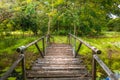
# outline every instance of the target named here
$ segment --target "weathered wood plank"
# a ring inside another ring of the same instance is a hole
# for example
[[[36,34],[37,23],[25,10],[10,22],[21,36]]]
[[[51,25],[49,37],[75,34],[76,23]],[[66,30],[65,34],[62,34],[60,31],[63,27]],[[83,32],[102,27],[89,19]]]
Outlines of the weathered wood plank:
[[[27,80],[91,80],[91,77],[73,77],[75,78],[69,77],[65,77],[67,78],[32,78]]]
[[[43,61],[80,61],[80,59],[78,58],[51,58],[53,59],[48,58],[40,59],[38,58],[37,60],[38,62]]]
[[[86,72],[82,72],[77,70],[78,71],[27,71],[29,72],[28,77],[83,77],[87,76],[87,73]]]
[[[31,70],[27,72],[27,74],[28,80],[30,79],[35,80],[40,79],[40,80],[44,79],[42,80],[48,80],[46,79],[51,80],[49,79],[54,80],[88,80],[90,79],[86,77],[88,77],[88,73],[85,65],[83,65],[83,61],[79,58],[74,58],[72,52],[73,54],[72,47],[70,45],[62,44],[52,44],[48,47],[47,48],[47,52],[44,58],[42,59],[38,58],[34,63],[32,66]]]
[[[79,61],[74,61],[69,62],[67,61],[55,63],[57,62],[53,61],[55,62],[48,61],[44,61],[46,62],[37,62],[34,64],[43,65],[51,65],[49,64],[56,65],[71,65],[69,64],[74,65],[78,65],[82,64],[82,61],[77,62]]]
[[[59,55],[53,56],[52,55],[48,56],[47,55],[43,58],[74,58],[74,56],[63,56]],[[76,56],[77,59],[78,57],[81,61],[81,56]]]
[[[73,56],[73,54],[63,53],[53,54],[55,53],[50,53],[46,55],[49,56]]]
[[[46,66],[38,67],[40,66],[36,66],[32,67],[32,70],[78,70],[85,69],[85,66],[59,66],[61,67],[57,66]]]
[[[37,61],[36,63],[42,64],[40,63],[47,64],[68,64],[72,63],[70,64],[75,63],[80,63],[82,61],[77,62],[79,61],[69,61],[71,62],[67,61],[62,62],[64,61],[59,62],[61,61],[43,61],[39,62]]]

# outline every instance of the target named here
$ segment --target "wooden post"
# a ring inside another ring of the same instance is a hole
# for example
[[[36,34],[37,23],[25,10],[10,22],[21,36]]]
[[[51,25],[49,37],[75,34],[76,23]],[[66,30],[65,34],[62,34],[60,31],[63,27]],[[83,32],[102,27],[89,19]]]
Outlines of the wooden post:
[[[21,62],[22,70],[22,72],[23,80],[26,80],[26,75],[25,62],[25,55]],[[20,54],[24,54],[24,50],[20,52],[22,53]]]
[[[115,76],[114,72],[113,74],[112,72],[102,60],[95,54],[93,56],[97,63],[98,61],[99,64],[102,68],[107,74],[111,79],[112,80],[117,80],[119,79]]]
[[[76,38],[74,38],[74,57],[76,57]]]
[[[47,32],[48,36],[50,33],[50,29],[51,21],[51,17],[49,15],[48,27],[48,34]]]
[[[82,45],[82,43],[81,41],[76,52],[75,59],[76,57],[77,56],[80,49]]]
[[[95,53],[93,51],[92,56],[92,80],[96,80],[96,61],[93,56]]]
[[[71,37],[69,34],[69,46],[71,43],[71,39],[70,41]]]
[[[43,54],[45,57],[45,49],[44,38],[42,40],[43,50]]]
[[[68,33],[68,41],[67,39],[69,46],[70,44],[70,35]]]
[[[49,46],[50,40],[50,34],[47,34],[47,43]]]
[[[76,27],[74,22],[74,35],[76,35]]]
[[[38,45],[37,44],[36,42],[35,45],[37,48],[39,52],[42,57],[43,59],[44,57]]]
[[[12,65],[8,71],[4,73],[4,74],[1,78],[0,76],[0,80],[6,80],[10,75],[16,67],[22,60],[24,58],[24,54],[20,54],[18,58]],[[22,69],[24,70],[23,67]],[[21,64],[21,66],[22,66],[22,65]],[[24,71],[24,73],[25,73],[25,72]],[[23,77],[24,77],[24,76],[23,75]]]

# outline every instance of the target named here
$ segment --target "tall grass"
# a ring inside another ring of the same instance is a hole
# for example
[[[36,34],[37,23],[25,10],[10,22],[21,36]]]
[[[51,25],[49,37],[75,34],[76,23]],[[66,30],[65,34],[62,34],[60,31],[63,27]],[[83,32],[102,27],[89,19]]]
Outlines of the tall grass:
[[[17,58],[19,54],[19,53],[16,52],[16,48],[21,47],[19,46],[25,45],[35,40],[36,39],[38,39],[38,37],[34,36],[36,37],[32,37],[20,38],[11,38],[10,36],[8,37],[4,38],[6,39],[1,39],[0,42],[0,75],[2,75],[2,73],[6,72],[8,70],[8,66],[9,68],[16,59],[17,61]],[[30,47],[26,52],[25,55],[27,56],[26,59],[26,68],[30,68],[30,66],[31,62],[37,58],[38,57],[37,54],[33,54],[36,52],[34,51],[38,52],[37,51],[36,49],[35,51],[35,46]]]
[[[112,33],[108,33],[104,35],[104,38],[103,36],[101,37],[102,36],[95,38],[97,37],[79,37],[81,38],[86,42],[93,46],[94,46],[102,51],[102,52],[99,56],[107,65],[111,70],[119,70],[120,72],[120,65],[119,67],[120,63],[120,36]],[[25,45],[35,40],[36,39],[38,39],[38,36],[26,37],[22,37],[22,36],[18,38],[9,37],[3,38],[5,39],[0,39],[0,69],[2,69],[11,65],[16,59],[18,55],[18,53],[16,53],[16,48],[20,46]],[[79,54],[83,56],[84,61],[87,65],[89,70],[91,70],[91,65],[92,51],[85,46],[83,44],[79,52]],[[35,46],[34,45],[30,47],[29,47],[26,52],[27,60],[27,62],[26,67],[29,68],[31,63],[32,62],[38,57],[39,57],[38,51],[37,50]],[[67,43],[67,37],[65,36],[54,36],[54,39],[55,43]],[[104,75],[102,70],[100,69],[98,69],[99,74],[97,75],[101,76],[99,75]],[[40,48],[42,48],[42,42],[37,43],[39,44]],[[78,43],[76,45],[76,50],[79,44],[79,41],[75,41]],[[10,64],[5,64],[5,63],[9,63]],[[99,65],[98,68],[100,68]],[[72,40],[73,41],[74,43],[74,40]],[[38,53],[36,54],[33,53]]]
[[[84,40],[88,43],[92,45],[93,46],[94,46],[102,51],[101,55],[100,53],[99,56],[108,67],[113,71],[118,71],[120,74],[120,37],[113,36],[111,37],[96,38],[85,38],[87,37],[81,38]],[[88,50],[85,46],[82,46],[81,51],[80,49],[79,54],[81,54],[85,56],[85,60],[84,58],[86,64],[88,64],[87,66],[90,71],[91,68],[91,63],[92,59],[91,61],[92,56],[90,55],[92,55],[92,51]],[[97,66],[97,70],[98,70],[97,76],[104,76],[105,74],[105,73],[100,66]]]

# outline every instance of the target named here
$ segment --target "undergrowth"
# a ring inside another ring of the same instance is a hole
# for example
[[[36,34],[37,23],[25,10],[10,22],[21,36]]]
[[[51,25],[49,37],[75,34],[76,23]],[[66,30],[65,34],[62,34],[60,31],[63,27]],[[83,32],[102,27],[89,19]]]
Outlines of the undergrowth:
[[[120,38],[119,36],[115,37],[117,36],[114,37],[114,34],[108,34],[108,33],[104,35],[110,35],[106,37],[78,37],[81,38],[86,42],[93,46],[94,46],[102,51],[102,53],[98,55],[108,67],[113,71],[120,71],[120,54],[119,56],[120,52]],[[0,46],[0,71],[1,69],[0,73],[4,72],[8,70],[8,67],[10,67],[12,63],[16,60],[18,55],[20,54],[16,52],[16,48],[21,46],[24,45],[25,45],[35,40],[36,39],[40,38],[38,37],[29,37],[14,39],[9,37],[7,38],[2,40],[1,38],[0,43],[1,41]],[[84,45],[82,43],[82,47],[80,49],[79,54],[83,56],[84,61],[87,66],[88,69],[91,73],[91,67],[92,55],[92,51]],[[30,68],[30,64],[38,57],[39,57],[39,54],[37,49],[34,44],[33,46],[29,47],[26,52],[27,59],[26,62],[27,62],[26,67],[28,69]],[[54,36],[54,42],[61,43],[68,43],[68,41],[66,36]],[[97,72],[98,70],[97,75],[99,77],[104,76],[105,73],[100,66],[97,65]],[[38,44],[41,49],[42,49],[42,43],[41,40]],[[77,48],[80,42],[78,41],[76,41],[76,51],[77,49]],[[74,41],[76,40],[72,39],[72,43],[74,46]],[[5,64],[5,63],[9,63],[10,64]]]

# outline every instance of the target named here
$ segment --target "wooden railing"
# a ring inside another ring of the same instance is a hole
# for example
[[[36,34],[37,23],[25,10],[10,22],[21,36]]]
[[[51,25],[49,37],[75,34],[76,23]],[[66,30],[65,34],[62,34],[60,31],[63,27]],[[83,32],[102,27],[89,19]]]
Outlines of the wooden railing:
[[[49,35],[41,37],[40,38],[24,46],[22,46],[18,47],[16,51],[21,54],[19,56],[18,58],[12,65],[9,69],[0,79],[1,80],[6,80],[17,66],[21,61],[22,65],[21,63],[22,71],[22,75],[23,79],[21,80],[26,80],[26,75],[25,62],[25,50],[29,47],[33,45],[35,45],[39,52],[42,58],[44,58],[44,57],[46,50],[46,46],[48,46],[51,40],[49,39],[51,38],[53,38]],[[38,43],[40,41],[42,40],[42,50],[39,48]],[[45,41],[45,39],[46,39],[46,40]]]
[[[75,58],[78,55],[78,52],[79,52],[80,48],[81,48],[82,44],[88,47],[89,49],[91,49],[92,52],[92,80],[96,80],[96,61],[102,68],[107,74],[111,78],[111,80],[119,80],[115,77],[115,75],[112,73],[112,71],[110,70],[103,61],[97,56],[97,54],[101,54],[101,50],[100,50],[90,45],[91,45],[85,42],[86,42],[81,39],[77,37],[76,36],[69,33],[68,35],[68,42],[70,45],[72,45],[73,48],[73,51],[74,51],[73,53],[74,53],[73,55],[74,55]],[[79,45],[78,48],[76,49],[76,44],[78,44],[76,42],[77,39],[79,41]],[[74,41],[72,42],[72,39],[74,39]],[[72,44],[73,43],[73,44]]]

